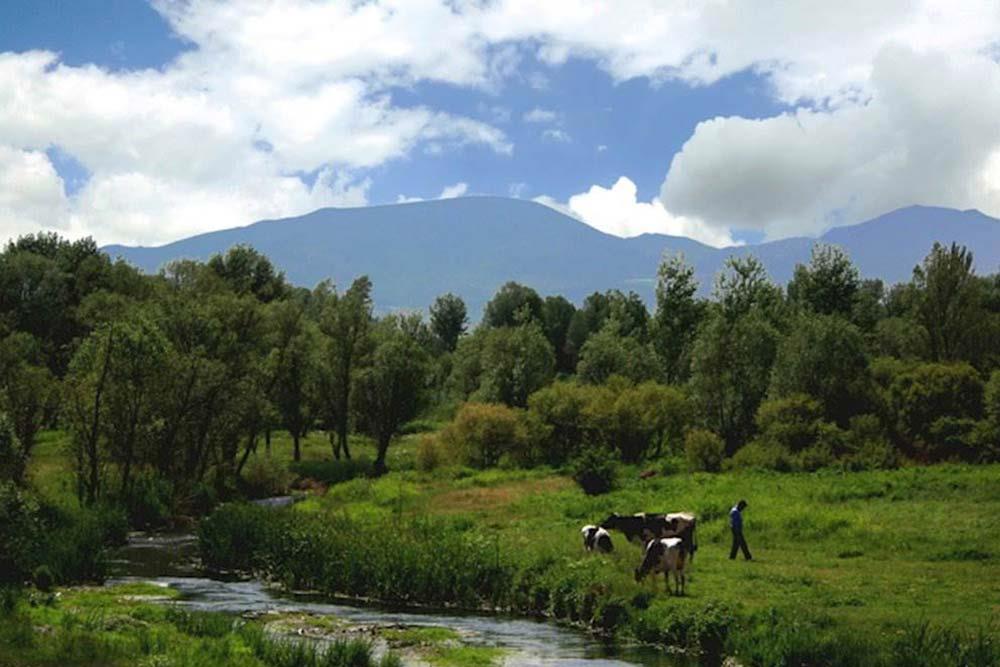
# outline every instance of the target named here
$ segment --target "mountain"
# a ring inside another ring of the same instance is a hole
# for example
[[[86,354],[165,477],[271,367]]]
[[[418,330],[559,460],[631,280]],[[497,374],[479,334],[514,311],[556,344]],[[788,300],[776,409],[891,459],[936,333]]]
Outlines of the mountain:
[[[474,318],[502,283],[513,279],[546,294],[561,294],[578,303],[592,292],[615,288],[635,291],[652,305],[657,265],[664,251],[681,252],[694,267],[704,294],[709,293],[713,277],[730,255],[757,254],[777,282],[787,282],[797,263],[808,261],[813,238],[795,238],[735,248],[716,249],[686,238],[652,234],[626,239],[605,234],[551,208],[529,201],[495,197],[464,198],[345,209],[322,209],[300,217],[258,222],[248,226],[203,234],[158,247],[107,246],[103,249],[113,257],[120,257],[147,272],[155,272],[171,260],[183,258],[204,260],[237,244],[249,244],[270,257],[294,284],[311,287],[327,277],[343,288],[361,273],[372,278],[378,310],[425,309],[438,295],[450,291],[461,294]],[[975,211],[915,206],[901,209],[860,224],[832,229],[818,239],[845,247],[865,277],[879,277],[889,283],[908,280],[914,266],[926,255],[934,241],[961,243],[973,250],[979,273],[997,272],[1000,261],[1000,221]]]

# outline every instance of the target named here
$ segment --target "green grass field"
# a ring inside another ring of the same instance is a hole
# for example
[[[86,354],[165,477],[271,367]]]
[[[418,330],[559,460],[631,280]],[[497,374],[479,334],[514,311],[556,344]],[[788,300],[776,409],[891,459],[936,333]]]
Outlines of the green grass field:
[[[390,451],[390,474],[377,480],[360,478],[332,486],[295,505],[294,512],[317,516],[344,517],[388,525],[405,518],[440,517],[496,544],[497,551],[520,565],[545,562],[557,570],[576,571],[603,596],[626,601],[635,617],[626,630],[638,633],[679,611],[695,614],[714,605],[736,611],[743,628],[756,624],[760,636],[767,637],[772,624],[802,622],[836,640],[861,640],[873,645],[905,644],[922,626],[1000,640],[1000,466],[944,465],[875,472],[792,474],[745,472],[710,474],[677,472],[678,462],[667,460],[623,469],[617,491],[594,497],[584,495],[568,477],[550,469],[477,471],[446,467],[427,474],[412,469],[417,436],[405,436]],[[606,556],[585,555],[578,529],[611,513],[654,512],[690,510],[699,516],[699,552],[689,572],[687,597],[668,597],[661,577],[636,584],[631,573],[641,558],[640,548],[614,533],[616,552]],[[44,434],[33,465],[33,481],[42,492],[71,501],[73,488],[58,434]],[[729,561],[728,509],[738,498],[747,498],[746,535],[756,559]],[[284,433],[276,433],[269,456],[260,448],[258,464],[280,469],[291,462],[291,441]],[[304,459],[318,461],[331,457],[326,435],[317,432],[303,442]],[[373,457],[371,444],[359,438],[353,442],[355,457]],[[640,470],[660,470],[653,478],[639,479]],[[747,664],[784,664],[779,660],[753,659]],[[647,636],[664,636],[661,627]]]

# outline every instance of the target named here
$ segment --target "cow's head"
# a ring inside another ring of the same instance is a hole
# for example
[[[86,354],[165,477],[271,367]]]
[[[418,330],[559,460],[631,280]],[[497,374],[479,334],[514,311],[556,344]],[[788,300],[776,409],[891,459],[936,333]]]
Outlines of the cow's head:
[[[637,582],[642,580],[647,574],[655,568],[660,561],[664,553],[665,548],[661,540],[655,539],[649,541],[646,545],[644,553],[644,557],[639,567],[634,571],[635,579]]]
[[[621,527],[622,521],[625,517],[623,517],[617,513],[613,513],[605,519],[599,526],[606,529],[618,529]]]

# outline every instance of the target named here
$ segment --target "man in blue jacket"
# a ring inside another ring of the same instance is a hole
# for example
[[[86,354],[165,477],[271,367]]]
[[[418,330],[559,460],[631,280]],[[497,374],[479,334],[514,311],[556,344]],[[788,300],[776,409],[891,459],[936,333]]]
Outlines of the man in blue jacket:
[[[746,560],[752,559],[748,546],[743,534],[743,521],[742,512],[747,506],[747,502],[741,499],[729,512],[729,518],[730,526],[732,531],[733,539],[730,555],[730,559],[735,559],[738,551],[741,549]]]

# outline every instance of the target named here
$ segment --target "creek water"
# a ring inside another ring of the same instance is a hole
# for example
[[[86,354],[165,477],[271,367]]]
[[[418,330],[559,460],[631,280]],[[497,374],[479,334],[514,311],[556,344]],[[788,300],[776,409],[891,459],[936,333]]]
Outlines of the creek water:
[[[177,603],[193,609],[241,614],[264,614],[270,612],[291,612],[315,615],[331,615],[351,624],[374,626],[446,627],[458,632],[465,644],[500,648],[504,651],[503,666],[508,667],[546,666],[551,667],[623,667],[631,665],[650,667],[687,667],[693,663],[683,657],[652,648],[603,642],[584,632],[545,622],[499,615],[404,610],[325,599],[321,596],[284,593],[264,585],[261,581],[214,575],[201,570],[197,558],[197,538],[192,535],[136,534],[131,535],[127,545],[117,551],[113,563],[115,575],[109,582],[146,581],[175,589],[180,595]]]

